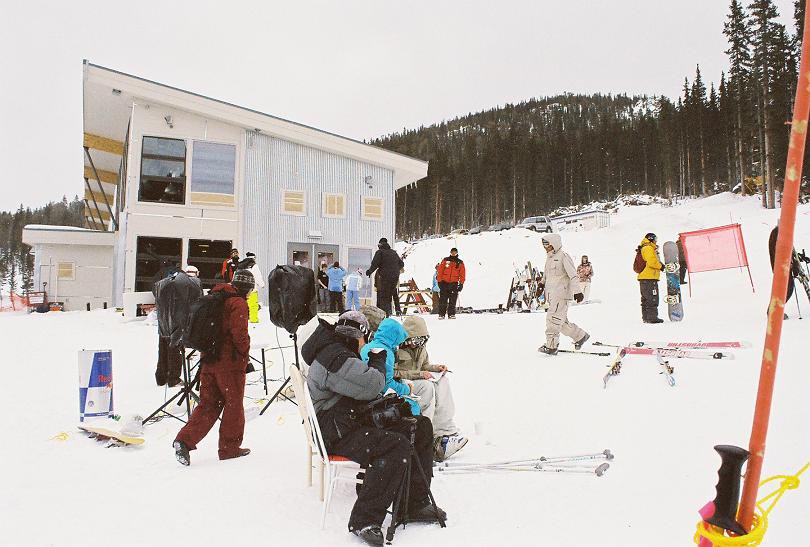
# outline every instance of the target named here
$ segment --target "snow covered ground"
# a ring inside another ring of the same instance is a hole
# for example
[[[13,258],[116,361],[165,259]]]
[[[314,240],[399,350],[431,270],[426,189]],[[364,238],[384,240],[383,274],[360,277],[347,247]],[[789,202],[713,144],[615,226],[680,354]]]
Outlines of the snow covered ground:
[[[450,517],[447,529],[415,525],[397,532],[397,545],[490,545],[495,544],[677,546],[690,544],[699,508],[713,496],[719,459],[711,448],[719,442],[747,446],[758,374],[770,277],[766,242],[779,212],[762,210],[755,200],[726,194],[666,208],[656,205],[622,208],[608,230],[563,234],[564,248],[576,258],[588,253],[596,271],[591,295],[603,303],[572,308],[571,318],[598,340],[622,343],[642,338],[748,340],[754,348],[736,351],[736,361],[674,361],[677,387],[669,388],[649,357],[627,358],[621,374],[602,389],[607,358],[569,355],[546,357],[535,352],[543,338],[545,314],[461,315],[453,322],[426,318],[432,335],[428,346],[433,360],[451,367],[458,423],[472,440],[460,455],[466,460],[488,460],[610,450],[617,455],[605,477],[535,472],[437,476],[432,490]],[[187,469],[175,462],[170,444],[181,423],[168,418],[147,427],[143,447],[107,449],[77,432],[77,349],[110,348],[113,352],[116,412],[147,414],[164,400],[164,390],[153,385],[156,326],[126,321],[111,311],[0,316],[3,345],[5,433],[0,454],[0,538],[4,545],[241,545],[288,542],[304,545],[357,545],[345,528],[354,493],[347,487],[338,491],[324,532],[319,529],[320,505],[315,488],[305,487],[304,437],[295,407],[288,403],[274,403],[266,414],[247,422],[244,445],[254,450],[248,458],[219,462],[216,453],[216,431],[208,435]],[[682,231],[726,224],[741,222],[756,289],[752,294],[747,274],[733,270],[693,276],[693,297],[685,296],[686,319],[680,324],[641,325],[637,284],[630,264],[642,234],[654,230],[664,242]],[[460,305],[494,307],[505,300],[514,265],[543,264],[539,235],[515,228],[509,231],[422,242],[406,259],[406,271],[421,286],[428,286],[434,264],[456,245],[468,268]],[[809,459],[810,375],[802,341],[810,323],[810,302],[799,294],[806,320],[797,320],[795,299],[788,306],[763,476],[794,472]],[[788,493],[772,515],[765,545],[806,545],[810,485]],[[796,247],[810,246],[810,206],[799,207]],[[265,316],[252,338],[275,342],[276,332]],[[251,374],[248,396],[262,397],[258,374]],[[275,351],[270,377],[281,377],[281,361]]]

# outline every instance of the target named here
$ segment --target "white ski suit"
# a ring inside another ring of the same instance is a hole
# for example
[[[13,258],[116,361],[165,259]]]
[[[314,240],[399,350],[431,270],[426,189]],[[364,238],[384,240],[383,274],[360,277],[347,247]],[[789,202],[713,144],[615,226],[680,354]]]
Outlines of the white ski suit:
[[[543,236],[542,240],[553,247],[553,253],[547,255],[544,274],[545,278],[545,293],[548,306],[546,318],[546,346],[550,348],[557,348],[559,343],[560,332],[578,342],[586,335],[585,331],[576,325],[568,321],[567,314],[570,300],[573,300],[574,294],[581,292],[579,280],[576,269],[570,256],[562,250],[562,244],[560,234],[551,233]]]

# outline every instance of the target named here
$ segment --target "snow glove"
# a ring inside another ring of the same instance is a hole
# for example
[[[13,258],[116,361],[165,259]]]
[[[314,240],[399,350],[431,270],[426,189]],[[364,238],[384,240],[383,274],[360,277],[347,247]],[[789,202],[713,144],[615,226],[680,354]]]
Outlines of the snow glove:
[[[383,349],[377,352],[369,352],[369,358],[368,363],[369,367],[376,369],[380,372],[385,376],[386,372],[386,365],[387,351]]]
[[[574,299],[576,303],[580,303],[584,300],[584,296],[583,293],[579,292],[581,293],[575,293],[574,295]]]

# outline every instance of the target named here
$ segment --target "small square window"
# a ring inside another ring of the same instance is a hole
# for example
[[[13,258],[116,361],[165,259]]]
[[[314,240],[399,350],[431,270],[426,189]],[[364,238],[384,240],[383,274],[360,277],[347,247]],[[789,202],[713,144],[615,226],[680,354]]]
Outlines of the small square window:
[[[384,203],[382,198],[376,197],[362,197],[361,216],[363,220],[370,220],[381,221],[383,218]]]
[[[57,278],[63,280],[75,280],[75,264],[71,262],[58,262],[57,265]]]
[[[283,190],[282,211],[283,213],[292,215],[305,216],[306,214],[305,192],[296,190]]]
[[[334,194],[324,193],[323,197],[322,216],[330,218],[345,218],[345,196],[342,194]]]

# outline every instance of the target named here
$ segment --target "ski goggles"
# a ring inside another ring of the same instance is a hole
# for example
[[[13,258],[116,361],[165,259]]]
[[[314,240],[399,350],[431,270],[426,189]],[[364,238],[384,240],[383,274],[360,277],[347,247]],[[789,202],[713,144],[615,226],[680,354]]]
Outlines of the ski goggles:
[[[429,338],[429,335],[422,336],[412,337],[405,340],[402,345],[406,347],[416,348],[423,347],[427,342]]]

